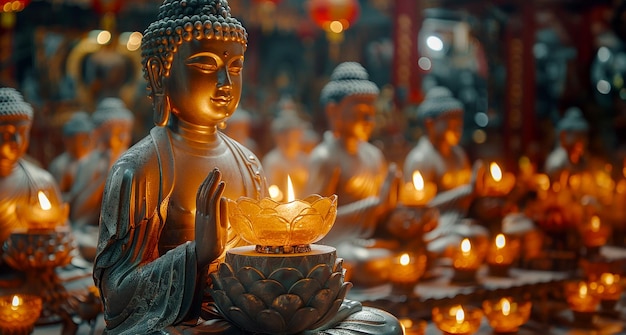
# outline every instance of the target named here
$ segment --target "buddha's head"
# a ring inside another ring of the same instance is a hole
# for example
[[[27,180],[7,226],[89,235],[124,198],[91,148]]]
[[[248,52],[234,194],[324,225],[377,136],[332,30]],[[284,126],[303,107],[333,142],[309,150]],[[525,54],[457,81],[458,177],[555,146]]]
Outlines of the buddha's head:
[[[271,131],[277,148],[286,156],[292,158],[296,156],[301,152],[302,142],[302,137],[304,133],[305,123],[296,113],[295,111],[289,110],[284,110],[271,122]]]
[[[571,107],[565,111],[563,118],[557,123],[557,129],[561,146],[567,151],[570,161],[576,164],[584,154],[587,146],[589,125],[583,116],[581,110],[577,107]]]
[[[70,155],[76,159],[82,158],[92,150],[93,146],[93,142],[92,133],[94,129],[94,125],[89,114],[83,111],[80,111],[73,113],[69,120],[65,122],[62,128],[62,132],[65,149]]]
[[[118,98],[104,98],[98,105],[92,116],[93,122],[97,130],[97,135],[101,149],[110,150],[117,153],[127,149],[132,139],[132,129],[134,121],[134,116],[126,107],[123,101]]]
[[[322,90],[320,100],[325,109],[330,128],[337,136],[347,138],[356,138],[363,141],[368,141],[373,130],[376,108],[375,104],[379,93],[379,89],[376,84],[369,80],[369,76],[366,70],[361,64],[354,62],[345,62],[338,65],[334,70],[329,81]]]
[[[215,127],[234,113],[241,97],[244,54],[247,44],[247,32],[239,21],[231,16],[230,9],[227,0],[165,0],[159,11],[158,20],[150,24],[144,34],[142,45],[142,61],[145,77],[148,81],[149,94],[153,101],[155,112],[155,123],[160,126],[182,121],[193,125]]]
[[[5,177],[9,176],[19,160],[24,154],[28,148],[29,142],[29,135],[33,117],[33,110],[30,104],[24,101],[22,95],[16,90],[12,88],[0,88],[0,177]]]
[[[457,145],[460,141],[463,129],[463,116],[464,108],[461,102],[453,97],[452,91],[439,85],[430,89],[427,93],[424,100],[418,108],[418,116],[422,119],[427,135],[433,142],[453,146]]]

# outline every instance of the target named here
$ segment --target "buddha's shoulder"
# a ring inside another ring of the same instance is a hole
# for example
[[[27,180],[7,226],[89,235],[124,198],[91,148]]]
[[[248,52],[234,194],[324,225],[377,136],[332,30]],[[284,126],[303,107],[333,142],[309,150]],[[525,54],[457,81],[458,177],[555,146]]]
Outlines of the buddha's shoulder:
[[[35,164],[27,160],[24,159],[20,160],[20,165],[23,169],[27,176],[33,180],[37,181],[38,183],[42,183],[52,185],[56,185],[56,181],[50,172]]]
[[[138,171],[143,171],[158,168],[159,164],[159,155],[157,147],[154,140],[151,136],[147,136],[132,146],[124,153],[120,156],[113,166],[111,170]]]

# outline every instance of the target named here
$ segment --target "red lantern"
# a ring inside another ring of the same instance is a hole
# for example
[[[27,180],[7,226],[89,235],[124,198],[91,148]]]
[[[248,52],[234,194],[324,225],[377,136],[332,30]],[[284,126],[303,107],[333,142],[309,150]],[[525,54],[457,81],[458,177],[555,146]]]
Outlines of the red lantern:
[[[18,12],[23,10],[30,2],[30,0],[0,0],[0,12]]]
[[[308,8],[311,16],[315,23],[325,30],[339,33],[347,29],[355,22],[359,15],[360,11],[360,6],[358,0],[310,0]]]

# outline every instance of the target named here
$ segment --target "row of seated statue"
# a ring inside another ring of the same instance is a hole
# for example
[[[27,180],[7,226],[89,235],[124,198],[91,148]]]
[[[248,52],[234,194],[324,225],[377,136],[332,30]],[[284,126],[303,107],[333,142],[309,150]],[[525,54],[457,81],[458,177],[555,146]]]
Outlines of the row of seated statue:
[[[403,170],[386,161],[383,151],[368,142],[374,127],[375,104],[379,91],[364,68],[354,61],[338,64],[320,95],[330,129],[308,156],[290,147],[267,155],[262,162],[248,148],[224,134],[218,127],[236,112],[242,90],[244,59],[248,35],[240,22],[231,16],[227,0],[164,0],[157,19],[147,27],[142,43],[142,63],[154,109],[155,126],[146,137],[128,149],[133,117],[119,99],[104,99],[92,115],[77,112],[64,129],[67,152],[50,163],[49,173],[24,159],[34,111],[15,89],[0,88],[0,226],[0,241],[5,241],[12,230],[30,226],[15,208],[32,202],[34,192],[44,190],[54,207],[69,203],[69,219],[80,243],[91,248],[84,256],[94,260],[93,277],[103,299],[107,334],[208,333],[231,328],[219,322],[219,313],[211,308],[207,276],[223,258],[226,250],[245,243],[228,224],[224,199],[236,199],[242,196],[258,199],[268,196],[268,181],[278,185],[287,172],[294,178],[299,194],[338,195],[337,219],[330,233],[319,243],[335,247],[348,266],[353,281],[367,285],[386,281],[384,265],[380,263],[393,249],[393,243],[377,238],[381,231],[394,231],[396,238],[423,214],[398,204],[397,191],[418,170],[437,186],[437,195],[429,204],[443,211],[436,227],[428,227],[430,243],[449,234],[469,210],[469,203],[480,190],[476,178],[483,166],[473,167],[460,144],[464,106],[443,86],[430,90],[419,109],[426,133],[406,158]],[[325,329],[368,319],[358,303],[345,303],[338,315]],[[273,133],[288,138],[280,143],[295,143],[290,130],[303,128],[296,114],[289,113],[272,124]],[[373,311],[382,317],[384,328],[361,328],[365,333],[398,334],[398,321],[381,311]],[[577,164],[580,156],[561,154],[549,166],[568,169]],[[578,137],[565,136],[570,149]]]

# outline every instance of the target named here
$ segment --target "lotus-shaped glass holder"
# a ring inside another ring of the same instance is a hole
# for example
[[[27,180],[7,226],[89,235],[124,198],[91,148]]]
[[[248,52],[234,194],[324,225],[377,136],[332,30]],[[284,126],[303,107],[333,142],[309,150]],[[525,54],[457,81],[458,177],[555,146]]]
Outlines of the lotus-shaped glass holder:
[[[241,197],[236,201],[228,200],[228,213],[230,224],[246,242],[256,246],[256,251],[263,253],[299,253],[311,251],[310,244],[318,241],[328,233],[334,224],[337,210],[337,196],[323,197],[319,195],[310,195],[304,199],[291,201],[286,203],[277,202],[268,197],[258,200],[246,197]]]
[[[254,246],[237,247],[227,251],[225,262],[220,264],[217,271],[210,274],[212,281],[211,294],[215,300],[216,305],[224,317],[238,327],[252,333],[273,334],[295,334],[307,330],[316,329],[329,323],[337,313],[348,291],[352,285],[348,282],[344,282],[345,271],[342,266],[342,260],[336,257],[336,250],[332,247],[313,244],[310,252],[305,253],[279,254],[261,254],[255,251]]]

